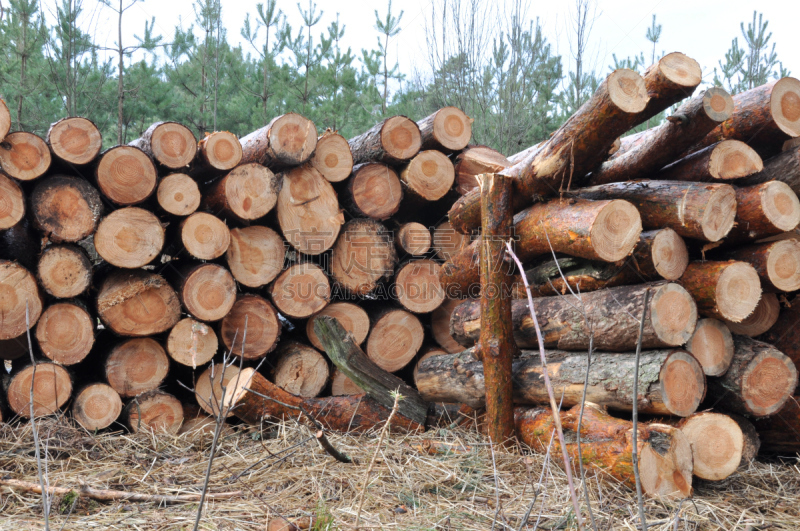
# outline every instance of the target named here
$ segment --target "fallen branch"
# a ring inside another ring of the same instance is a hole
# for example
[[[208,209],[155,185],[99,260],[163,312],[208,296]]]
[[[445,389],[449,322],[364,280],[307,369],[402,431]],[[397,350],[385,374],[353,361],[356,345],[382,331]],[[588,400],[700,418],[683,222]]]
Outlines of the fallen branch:
[[[156,495],[105,489],[97,489],[83,485],[77,489],[62,487],[46,487],[47,495],[57,495],[62,496],[74,491],[82,496],[101,501],[121,501],[164,503],[187,503],[198,502],[202,494],[166,495]],[[35,483],[11,479],[0,479],[0,486],[8,487],[25,492],[30,492],[38,494],[42,494],[42,487]],[[230,491],[232,492],[209,493],[204,496],[208,499],[228,499],[243,495],[243,491]]]

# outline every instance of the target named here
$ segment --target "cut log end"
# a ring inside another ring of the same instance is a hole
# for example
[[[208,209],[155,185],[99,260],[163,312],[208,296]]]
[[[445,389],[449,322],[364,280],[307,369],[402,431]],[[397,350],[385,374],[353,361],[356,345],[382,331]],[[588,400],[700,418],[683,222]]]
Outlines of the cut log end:
[[[28,365],[12,376],[7,391],[8,407],[16,414],[24,418],[30,418],[30,399],[31,385],[33,388],[33,413],[35,417],[50,415],[56,413],[68,400],[72,392],[72,382],[69,374],[66,369],[54,363],[39,363],[35,365]]]
[[[786,292],[790,292],[800,289],[800,241],[793,239],[785,239],[777,242],[771,246],[767,259],[766,266],[766,275],[772,285],[779,290]]]
[[[344,180],[351,174],[353,167],[353,159],[349,144],[345,138],[338,133],[330,132],[326,132],[323,136],[318,139],[315,152],[310,162],[313,167],[318,170],[323,177],[330,182],[340,182]]]
[[[753,266],[744,262],[731,262],[720,275],[715,288],[715,296],[718,311],[724,319],[734,322],[740,322],[752,313],[755,309],[761,296],[761,285],[758,274]]]
[[[424,339],[424,329],[418,318],[412,314],[402,310],[391,310],[378,318],[367,341],[366,353],[379,367],[389,372],[395,372],[406,366],[415,356],[421,347]]]
[[[330,371],[326,359],[316,350],[308,346],[293,341],[283,345],[276,353],[276,362],[273,370],[274,382],[277,386],[294,395],[305,397],[318,397],[327,384],[330,375]]]
[[[185,318],[173,327],[168,336],[166,346],[167,352],[172,359],[181,364],[195,368],[209,362],[217,352],[218,346],[218,339],[213,329],[204,323],[191,318]]]
[[[132,397],[158,388],[166,377],[169,370],[169,359],[161,345],[151,338],[138,338],[128,340],[114,347],[108,357],[105,364],[105,372],[108,383],[121,397]]]
[[[697,61],[679,52],[673,52],[665,56],[657,63],[660,73],[665,77],[673,84],[680,87],[686,87],[692,90],[700,84],[702,80],[702,70]]]
[[[650,303],[650,317],[653,328],[658,338],[667,345],[678,346],[685,344],[690,338],[696,326],[697,318],[697,307],[690,293],[678,284],[670,283],[657,287]]]
[[[199,142],[198,148],[202,151],[202,155],[209,166],[214,169],[221,171],[230,170],[238,166],[242,159],[242,146],[235,134],[227,131],[217,131],[208,135]]]
[[[157,433],[166,431],[171,434],[176,434],[184,421],[182,403],[175,397],[167,393],[159,391],[152,391],[136,398],[136,399],[127,405],[127,422],[132,432],[136,433],[143,429],[148,429]]]
[[[73,365],[83,360],[89,353],[94,343],[94,336],[95,324],[90,314],[80,305],[64,302],[49,306],[42,314],[37,324],[36,331],[36,339],[44,355],[51,360],[63,365]]]
[[[65,162],[76,165],[85,165],[93,161],[100,152],[102,145],[102,136],[96,125],[88,119],[80,117],[69,117],[61,120],[52,125],[48,133],[47,140],[54,155]]]
[[[0,174],[0,230],[7,229],[15,225],[22,219],[25,214],[25,197],[19,185],[14,181],[4,175]]]
[[[690,496],[692,491],[692,451],[690,443],[685,435],[679,430],[671,426],[652,424],[648,426],[650,432],[647,446],[642,449],[639,462],[642,490],[651,497],[660,498],[684,499]]]
[[[702,479],[713,481],[718,481],[727,478],[736,471],[742,461],[744,441],[742,430],[736,422],[728,416],[723,414],[710,412],[704,412],[693,415],[680,424],[680,429],[687,438],[692,448],[693,466],[693,474]]]
[[[756,337],[770,330],[777,321],[780,313],[780,304],[778,297],[775,293],[763,293],[761,298],[756,308],[752,314],[739,323],[728,322],[726,323],[730,331],[736,334],[751,337]]]
[[[220,257],[227,251],[230,244],[230,232],[226,224],[218,218],[210,214],[202,212],[196,212],[184,220],[181,226],[181,239],[184,247],[194,257],[204,260],[212,260]]]
[[[97,314],[109,328],[118,334],[128,336],[146,336],[168,331],[180,320],[180,302],[175,292],[161,276],[140,270],[114,272],[102,283],[97,296]]]
[[[301,166],[292,169],[283,174],[283,184],[278,198],[277,211],[278,221],[284,236],[293,247],[304,254],[318,255],[331,248],[335,242],[345,218],[340,210],[337,196],[332,186],[317,170],[310,166]]]
[[[432,241],[430,232],[424,225],[414,222],[402,224],[395,234],[395,243],[399,251],[412,255],[417,256],[426,254],[430,249]]]
[[[131,269],[139,268],[149,263],[158,256],[164,245],[164,231],[159,220],[154,214],[147,210],[135,207],[129,207],[114,211],[101,221],[94,237],[94,243],[97,253],[109,263],[117,267]]]
[[[157,199],[160,207],[168,213],[177,216],[187,216],[195,212],[200,205],[201,199],[201,194],[196,182],[192,178],[185,174],[181,173],[175,173],[167,176],[162,179],[158,186],[157,193]]]
[[[456,190],[462,196],[478,186],[476,176],[485,173],[496,173],[512,165],[512,162],[497,151],[491,148],[484,146],[471,146],[466,149],[455,158]]]
[[[763,161],[756,151],[743,142],[736,140],[724,140],[714,147],[710,156],[708,170],[711,177],[721,180],[730,180],[745,177],[763,170]]]
[[[428,313],[433,311],[441,305],[445,298],[444,290],[439,280],[440,265],[436,261],[424,259],[410,261],[399,269],[395,283],[397,291],[396,295],[399,303],[407,309],[415,313]]]
[[[194,268],[183,279],[180,296],[184,306],[191,315],[202,321],[217,321],[225,317],[231,309],[236,299],[236,285],[233,277],[227,269],[217,264],[206,263]]]
[[[74,419],[86,430],[93,431],[107,428],[118,418],[122,411],[123,405],[119,394],[111,387],[102,383],[95,383],[83,388],[75,397],[72,409]]]
[[[57,175],[45,179],[37,184],[31,196],[31,208],[37,227],[52,240],[58,242],[77,242],[89,236],[95,231],[103,209],[102,201],[97,190],[84,180],[79,178]]]
[[[415,156],[421,149],[421,136],[419,128],[414,122],[404,116],[393,116],[385,121],[380,133],[381,144],[385,153],[390,157],[399,161],[408,160]]]
[[[0,317],[0,340],[16,338],[26,332],[28,328],[26,324],[26,308],[29,315],[28,321],[31,328],[38,320],[43,310],[43,302],[35,278],[27,269],[15,262],[0,260]]]
[[[358,305],[346,302],[336,302],[328,305],[321,311],[308,320],[306,327],[306,333],[309,340],[313,346],[320,350],[325,350],[324,346],[316,334],[314,327],[315,319],[320,316],[328,316],[336,318],[342,326],[351,336],[356,344],[359,345],[365,341],[369,333],[370,327],[369,315]]]
[[[367,163],[356,168],[348,187],[348,193],[353,204],[364,216],[378,220],[386,220],[397,212],[403,197],[403,189],[396,172],[390,167],[384,164],[376,163]]]
[[[729,93],[720,87],[711,87],[704,92],[703,99],[703,105],[706,115],[716,122],[720,123],[731,117],[734,109],[734,104],[733,99]]]
[[[382,279],[391,277],[397,261],[397,257],[391,237],[380,222],[368,219],[354,219],[345,224],[332,252],[330,273],[338,285],[354,295],[363,296],[375,290]]]
[[[709,195],[707,204],[705,205],[704,212],[701,222],[701,226],[703,234],[708,241],[715,242],[725,237],[732,229],[735,221],[736,213],[736,193],[733,187],[726,185],[714,188]]]
[[[684,417],[694,413],[705,396],[706,385],[703,369],[696,359],[689,353],[682,351],[674,351],[662,366],[660,376],[664,404],[672,414]]]
[[[797,370],[790,358],[773,349],[769,349],[758,354],[750,361],[744,371],[742,382],[742,398],[748,411],[755,416],[768,416],[780,410],[795,390],[798,378]]]
[[[5,136],[0,145],[0,166],[6,175],[22,181],[28,181],[36,179],[41,176],[51,167],[51,153],[45,141],[33,133],[21,132],[16,132]]]
[[[286,165],[298,165],[307,161],[315,150],[317,142],[316,128],[312,121],[296,113],[286,113],[272,122],[269,134],[270,149],[274,154],[274,158]]]
[[[362,394],[364,391],[359,387],[341,371],[337,368],[334,367],[331,378],[331,396],[342,396]]]
[[[453,164],[447,156],[439,151],[433,150],[428,150],[418,153],[401,172],[400,176],[411,194],[428,201],[435,201],[442,198],[452,188],[455,178],[455,172]]]
[[[800,223],[800,202],[797,195],[786,183],[779,181],[771,181],[760,185],[761,191],[760,197],[761,201],[761,210],[769,222],[779,231],[790,231],[795,229]]]
[[[162,165],[170,169],[178,169],[186,166],[196,157],[197,145],[194,135],[190,129],[183,125],[175,122],[163,122],[156,127],[151,136],[151,148],[155,159]]]
[[[47,293],[58,298],[73,298],[83,293],[89,288],[92,278],[92,265],[85,253],[78,246],[66,245],[53,245],[45,249],[40,258],[37,267],[37,275],[42,286]]]
[[[706,318],[699,321],[691,338],[687,343],[686,348],[699,362],[707,376],[720,376],[727,371],[732,361],[734,353],[734,345],[730,328],[724,323],[714,318]]]
[[[329,281],[324,271],[317,265],[310,263],[301,263],[288,268],[277,277],[270,289],[270,294],[273,302],[280,312],[288,316],[300,319],[307,318],[323,309],[329,302],[331,293]]]
[[[637,73],[628,69],[617,69],[607,77],[608,95],[612,102],[621,110],[628,113],[640,113],[645,109],[649,99],[647,94],[647,90],[644,79]]]
[[[96,171],[97,184],[101,192],[114,203],[124,206],[134,205],[145,200],[155,191],[157,183],[157,172],[154,164],[147,154],[139,148],[132,146],[117,146],[104,152],[100,159]]]
[[[452,151],[458,151],[466,147],[472,135],[472,121],[464,112],[457,108],[450,106],[438,110],[435,114],[432,126],[432,138],[442,147]]]
[[[443,222],[436,227],[433,232],[432,245],[434,251],[437,257],[445,261],[449,260],[470,244],[470,236],[456,231],[453,227],[450,222]]]
[[[271,211],[277,202],[280,186],[282,181],[274,175],[272,171],[256,162],[238,166],[225,177],[221,188],[211,193],[219,196],[219,201],[210,202],[209,206],[224,205],[224,209],[231,212],[241,220],[250,221],[261,218]]]
[[[244,228],[235,228],[230,231],[231,243],[226,253],[226,260],[229,268],[235,279],[245,286],[255,288],[263,286],[275,279],[282,269],[285,255],[284,241],[277,233],[268,227],[260,226],[252,226]]]
[[[637,242],[642,229],[641,217],[635,206],[625,200],[613,200],[600,210],[590,230],[590,239],[593,248],[599,258],[605,261],[612,262],[621,260],[630,254]]]
[[[796,137],[800,136],[800,80],[790,77],[785,77],[776,82],[773,87],[770,99],[770,107],[772,116],[775,122],[782,131],[791,137]]]
[[[676,280],[680,278],[686,269],[689,259],[688,251],[684,240],[672,229],[667,228],[659,231],[652,242],[651,253],[653,265],[657,273],[665,279],[670,280]]]
[[[271,304],[260,296],[254,295],[240,295],[229,313],[223,318],[220,330],[220,335],[225,347],[235,355],[250,359],[260,358],[273,350],[277,344],[281,329],[281,325],[277,313]],[[244,337],[246,327],[246,340]]]
[[[217,417],[221,410],[229,417],[233,415],[233,411],[226,411],[230,404],[229,397],[235,394],[238,388],[246,385],[247,380],[243,372],[254,370],[250,369],[239,370],[236,365],[224,366],[220,364],[211,364],[198,378],[195,385],[195,395],[197,402],[201,409],[210,415]],[[223,384],[227,388],[223,397]]]

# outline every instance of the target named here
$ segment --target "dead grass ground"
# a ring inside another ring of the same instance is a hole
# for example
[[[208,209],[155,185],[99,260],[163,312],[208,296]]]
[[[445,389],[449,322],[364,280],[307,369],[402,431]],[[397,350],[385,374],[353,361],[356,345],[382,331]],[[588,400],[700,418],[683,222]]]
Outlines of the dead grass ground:
[[[535,493],[539,492],[526,529],[575,529],[564,473],[551,462],[543,469],[546,457],[517,450],[493,452],[477,432],[462,429],[387,436],[368,484],[361,529],[446,530],[486,530],[517,529]],[[208,502],[200,528],[210,530],[265,530],[267,521],[279,513],[285,516],[320,515],[318,529],[352,529],[368,463],[376,449],[378,433],[360,436],[330,435],[330,439],[340,449],[357,460],[358,464],[340,464],[319,448],[309,429],[292,422],[277,425],[232,428],[223,436],[211,477],[210,492],[241,490],[241,497]],[[40,423],[41,437],[48,450],[47,477],[50,485],[79,488],[83,484],[96,487],[169,495],[200,491],[203,481],[211,437],[116,433],[90,434],[64,419],[45,419]],[[653,530],[761,529],[784,530],[800,529],[800,462],[796,459],[758,461],[721,483],[697,483],[693,499],[682,502],[646,501],[646,513]],[[51,530],[108,529],[178,530],[191,529],[198,504],[106,503],[80,498],[73,506],[70,497],[54,499]],[[588,482],[598,529],[636,529],[635,495],[623,486],[591,476]],[[36,481],[36,466],[29,424],[0,425],[0,477]],[[42,529],[41,496],[0,488],[0,530]],[[469,447],[467,451],[445,455],[430,455],[417,447],[432,439]]]

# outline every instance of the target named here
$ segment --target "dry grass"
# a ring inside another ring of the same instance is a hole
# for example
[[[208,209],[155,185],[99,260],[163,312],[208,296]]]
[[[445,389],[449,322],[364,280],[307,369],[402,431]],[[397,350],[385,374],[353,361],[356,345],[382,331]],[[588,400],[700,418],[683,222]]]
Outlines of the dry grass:
[[[536,489],[541,490],[527,527],[532,530],[540,514],[539,529],[573,529],[574,521],[563,472],[551,463],[537,486],[545,456],[514,450],[495,453],[497,482],[487,442],[474,431],[458,429],[410,435],[393,434],[385,440],[370,478],[361,519],[362,529],[489,530],[496,515],[495,529],[517,529]],[[211,492],[243,490],[241,498],[208,501],[201,529],[265,529],[267,521],[278,513],[288,517],[318,514],[321,518],[316,529],[352,529],[367,466],[376,449],[377,433],[362,436],[330,435],[331,442],[358,462],[350,465],[337,462],[318,447],[309,429],[292,422],[275,425],[233,428],[223,435],[210,484]],[[42,439],[47,448],[48,484],[78,488],[82,485],[166,495],[197,492],[201,489],[211,437],[116,433],[90,434],[65,419],[43,419],[39,425]],[[682,503],[647,500],[646,512],[654,530],[691,529],[798,529],[800,525],[800,461],[758,462],[720,484],[696,484],[695,497]],[[55,498],[50,529],[191,529],[198,504],[182,504],[166,507],[145,503],[105,503],[79,498],[69,516],[71,499]],[[599,529],[636,529],[635,494],[624,486],[590,477],[590,490]],[[29,424],[0,425],[0,477],[35,481],[36,467]],[[0,529],[42,529],[40,496],[0,488]],[[414,447],[432,439],[471,446],[469,451],[448,455],[430,455]],[[260,463],[236,479],[231,479],[261,459]],[[674,529],[676,514],[682,518]]]

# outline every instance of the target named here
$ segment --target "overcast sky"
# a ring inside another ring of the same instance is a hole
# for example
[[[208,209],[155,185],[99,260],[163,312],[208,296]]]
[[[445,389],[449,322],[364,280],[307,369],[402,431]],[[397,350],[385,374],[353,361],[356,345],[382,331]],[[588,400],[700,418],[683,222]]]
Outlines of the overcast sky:
[[[769,25],[779,58],[795,77],[800,75],[800,53],[796,44],[797,22],[800,18],[800,0],[664,0],[600,0],[590,39],[590,54],[600,71],[607,72],[614,53],[620,58],[646,51],[645,55],[649,60],[651,49],[644,34],[654,13],[662,27],[661,40],[657,46],[657,53],[680,51],[696,59],[702,67],[705,81],[713,80],[713,70],[736,36],[743,46],[739,25],[752,19],[754,5],[763,14]],[[346,26],[344,45],[351,47],[358,57],[362,48],[374,48],[378,34],[374,27],[374,10],[385,13],[388,0],[317,0],[317,5],[324,13],[322,20],[312,31],[317,34],[324,31],[337,14]],[[403,8],[402,30],[389,45],[390,60],[396,58],[403,73],[425,68],[425,24],[429,21],[433,2],[441,4],[444,0],[394,0],[393,9],[397,13]],[[123,37],[125,44],[134,43],[133,34],[141,35],[145,20],[156,17],[155,31],[170,40],[178,23],[186,27],[194,20],[191,0],[142,0],[126,13]],[[569,66],[569,15],[574,8],[574,0],[530,0],[528,12],[530,17],[539,17],[547,37],[556,52],[564,57],[565,69]],[[230,43],[242,42],[240,31],[247,12],[255,17],[257,0],[222,0],[223,20]],[[108,8],[94,6],[97,0],[84,0],[86,13],[92,15],[98,42],[111,47],[116,40],[116,22]],[[296,30],[301,24],[296,1],[279,1],[278,5]],[[55,0],[42,0],[46,11],[52,11]],[[307,0],[302,0],[303,8],[307,8]]]

